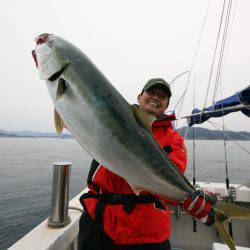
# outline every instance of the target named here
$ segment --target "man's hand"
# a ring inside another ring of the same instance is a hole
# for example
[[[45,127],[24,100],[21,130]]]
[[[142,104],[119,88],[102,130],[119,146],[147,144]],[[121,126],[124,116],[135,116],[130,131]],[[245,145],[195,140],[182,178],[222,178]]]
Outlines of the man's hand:
[[[184,211],[188,214],[192,216],[194,219],[199,220],[205,224],[209,226],[213,225],[215,222],[215,214],[212,208],[213,205],[217,202],[217,198],[214,194],[210,193],[207,193],[201,190],[198,190],[191,195],[187,197],[184,201],[181,202],[181,206]]]

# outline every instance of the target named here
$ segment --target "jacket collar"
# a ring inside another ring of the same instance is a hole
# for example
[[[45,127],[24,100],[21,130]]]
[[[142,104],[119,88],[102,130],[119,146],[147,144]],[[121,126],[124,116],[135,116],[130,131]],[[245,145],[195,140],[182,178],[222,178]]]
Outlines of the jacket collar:
[[[152,127],[162,127],[167,126],[171,128],[173,128],[172,121],[176,119],[175,114],[168,115],[164,114],[162,115],[155,120],[152,125]]]

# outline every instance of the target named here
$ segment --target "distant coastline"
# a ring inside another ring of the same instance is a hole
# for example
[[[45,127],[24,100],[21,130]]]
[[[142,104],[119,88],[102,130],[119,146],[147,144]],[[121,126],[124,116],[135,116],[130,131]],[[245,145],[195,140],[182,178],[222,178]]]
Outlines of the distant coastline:
[[[23,137],[28,138],[61,138],[65,139],[70,138],[74,138],[69,134],[65,134],[67,133],[60,134],[48,132],[44,132],[28,131],[11,131],[1,130],[0,128],[0,137],[4,137],[25,138]]]
[[[46,132],[24,131],[11,131],[1,130],[0,128],[0,137],[26,138],[60,138],[64,139],[73,138],[70,134],[64,133],[59,135],[56,133]],[[198,140],[223,140],[223,132],[219,130],[211,130],[203,128],[197,128],[196,126],[195,131],[195,139]],[[243,131],[237,132],[229,131],[225,131],[227,140],[233,140],[250,141],[250,132]],[[189,128],[188,131],[186,139],[188,140],[192,140],[193,138],[193,133],[192,128]],[[184,136],[187,127],[183,127],[185,128],[179,129],[181,135]]]
[[[195,127],[195,134],[194,138],[197,140],[223,140],[224,138],[223,131],[219,130],[211,130],[204,128]],[[250,132],[242,131],[236,131],[238,132],[230,131],[225,131],[225,134],[226,140],[250,141]],[[186,140],[192,140],[193,138],[193,128],[192,127],[188,129]],[[186,132],[187,127],[185,127],[181,129],[178,129],[181,135],[182,135],[183,137]]]

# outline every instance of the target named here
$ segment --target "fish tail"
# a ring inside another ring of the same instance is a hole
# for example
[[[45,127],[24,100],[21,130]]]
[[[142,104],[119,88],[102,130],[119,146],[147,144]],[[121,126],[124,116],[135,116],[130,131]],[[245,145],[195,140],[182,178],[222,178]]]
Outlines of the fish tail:
[[[227,229],[226,224],[228,219],[250,219],[250,209],[232,204],[221,201],[218,201],[213,207],[216,217],[216,221],[214,225],[217,230],[219,235],[225,242],[231,250],[236,250],[235,244]]]

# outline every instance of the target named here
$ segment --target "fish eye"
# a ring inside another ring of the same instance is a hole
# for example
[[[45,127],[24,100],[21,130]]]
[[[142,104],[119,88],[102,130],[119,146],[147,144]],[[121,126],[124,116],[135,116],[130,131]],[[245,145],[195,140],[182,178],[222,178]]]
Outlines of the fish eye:
[[[48,39],[50,35],[51,35],[53,34],[45,33],[43,34],[42,34],[38,36],[34,39],[36,41],[37,45],[42,44],[46,42],[47,42]]]

